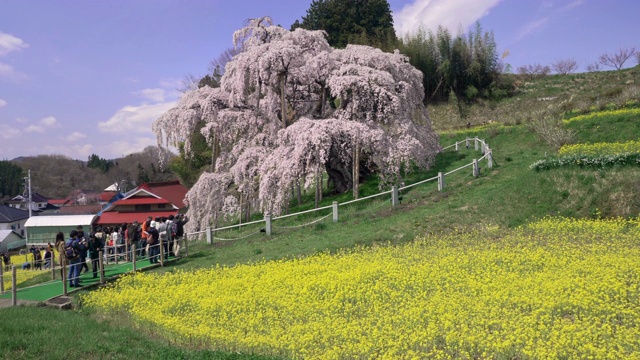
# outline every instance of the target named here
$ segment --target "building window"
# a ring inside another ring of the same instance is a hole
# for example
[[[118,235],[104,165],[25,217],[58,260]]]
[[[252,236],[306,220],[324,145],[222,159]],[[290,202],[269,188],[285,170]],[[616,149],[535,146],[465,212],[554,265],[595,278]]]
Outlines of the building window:
[[[151,205],[149,204],[143,204],[141,205],[135,205],[135,210],[139,212],[144,211],[150,211],[151,209]]]
[[[160,209],[164,209],[166,208],[166,204],[158,204],[158,208]]]

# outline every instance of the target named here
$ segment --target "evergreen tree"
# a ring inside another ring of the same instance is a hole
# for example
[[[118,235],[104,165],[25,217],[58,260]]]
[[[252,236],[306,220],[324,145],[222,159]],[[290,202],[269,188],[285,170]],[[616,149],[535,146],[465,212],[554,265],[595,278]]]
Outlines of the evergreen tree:
[[[21,167],[10,162],[11,161],[1,160],[0,163],[0,198],[9,197],[15,196],[21,193],[21,188],[23,185],[23,179],[24,175],[23,171]]]
[[[291,31],[299,27],[309,30],[323,30],[327,32],[327,40],[332,47],[343,48],[348,44],[368,45],[379,48],[385,51],[393,51],[398,43],[393,26],[393,19],[388,0],[313,0],[301,23],[298,19],[292,26]]]

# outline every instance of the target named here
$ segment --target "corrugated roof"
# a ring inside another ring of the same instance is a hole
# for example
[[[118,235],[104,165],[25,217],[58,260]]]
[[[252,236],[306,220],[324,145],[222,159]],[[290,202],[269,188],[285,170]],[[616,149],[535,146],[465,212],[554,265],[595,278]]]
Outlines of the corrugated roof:
[[[76,226],[78,225],[89,226],[93,223],[97,216],[95,215],[59,215],[55,216],[37,216],[29,218],[26,223],[24,227],[51,226]]]

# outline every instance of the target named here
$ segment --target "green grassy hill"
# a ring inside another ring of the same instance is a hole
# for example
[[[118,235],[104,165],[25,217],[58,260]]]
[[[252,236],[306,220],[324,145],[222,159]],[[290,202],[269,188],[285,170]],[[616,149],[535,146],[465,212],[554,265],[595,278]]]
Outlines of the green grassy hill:
[[[189,247],[189,257],[157,271],[157,273],[187,271],[219,265],[232,265],[303,256],[327,251],[334,252],[359,245],[366,247],[381,243],[399,244],[411,242],[421,235],[490,228],[514,228],[546,216],[559,216],[583,218],[618,217],[637,217],[640,211],[640,168],[636,165],[593,167],[574,165],[534,172],[530,167],[535,161],[557,157],[559,144],[638,141],[640,136],[640,116],[631,111],[607,112],[603,110],[639,108],[640,92],[635,80],[637,68],[622,71],[555,76],[538,79],[514,79],[517,96],[497,102],[484,102],[463,106],[463,118],[454,104],[441,104],[429,107],[434,126],[441,135],[441,145],[446,146],[470,136],[485,139],[493,151],[496,166],[489,170],[482,162],[480,177],[473,178],[470,169],[447,176],[445,190],[439,193],[435,181],[402,192],[401,206],[392,207],[387,197],[340,209],[340,221],[334,224],[330,218],[308,226],[294,229],[283,227],[303,225],[329,213],[308,215],[274,223],[274,233],[270,238],[262,234],[238,241],[218,242],[210,246],[201,241]],[[38,317],[52,333],[60,333],[49,339],[55,347],[64,342],[64,332],[59,330],[76,322],[87,328],[100,328],[100,334],[89,333],[91,337],[120,338],[129,336],[131,324],[124,319],[118,320],[99,318],[85,310],[61,314],[47,309],[28,310],[2,309],[0,315],[27,319]],[[462,166],[481,156],[477,151],[463,149],[441,153],[431,171],[411,175],[405,182],[410,184]],[[178,348],[145,329],[144,336],[153,338],[151,344],[162,344],[153,350],[150,358],[209,358],[213,353]],[[47,345],[4,338],[1,345],[3,357],[39,358],[46,350]],[[260,224],[217,234],[221,238],[239,238],[259,230]],[[128,355],[148,350],[149,344],[144,341],[127,342]],[[109,340],[103,344],[105,353],[119,358],[117,340]],[[375,180],[361,186],[361,197],[379,192]],[[20,325],[0,324],[3,333],[18,334]],[[348,194],[335,198],[325,197],[323,205],[350,200]],[[594,114],[591,118],[565,123],[561,120],[583,114]],[[237,354],[215,354],[221,358],[246,358]],[[313,206],[308,204],[289,210],[295,212]]]

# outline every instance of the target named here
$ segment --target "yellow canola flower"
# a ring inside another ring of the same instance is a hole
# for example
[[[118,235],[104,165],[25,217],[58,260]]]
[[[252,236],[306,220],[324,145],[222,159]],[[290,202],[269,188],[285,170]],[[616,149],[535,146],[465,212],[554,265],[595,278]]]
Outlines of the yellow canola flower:
[[[25,254],[17,254],[10,257],[12,265],[16,267],[16,284],[19,285],[38,276],[51,271],[50,269],[44,269],[44,258],[42,261],[42,269],[36,270],[33,266],[33,256],[30,252]],[[10,268],[8,269],[4,268],[4,263],[0,258],[0,263],[3,268],[3,273],[2,280],[4,284],[4,289],[9,291],[12,287],[12,274]],[[59,255],[56,249],[54,250],[54,254],[56,261],[56,265],[59,266]],[[22,265],[26,262],[28,263],[33,267],[29,269],[22,269]],[[44,252],[42,252],[42,256],[44,256]]]
[[[578,121],[593,119],[601,117],[616,116],[633,116],[640,115],[640,108],[632,108],[630,109],[621,109],[615,110],[599,111],[593,112],[586,114],[573,117],[562,121],[566,124]]]
[[[322,253],[307,258],[283,260],[159,275],[141,273],[120,279],[110,287],[83,296],[83,304],[104,313],[129,316],[141,326],[150,326],[173,341],[188,343],[199,342],[214,349],[309,359],[377,358],[381,359],[462,358],[591,358],[604,359],[640,358],[640,236],[638,219],[587,220],[545,218],[523,227],[498,233],[494,230],[428,236],[402,246],[377,246],[340,251],[336,254]]]
[[[640,141],[630,141],[626,142],[609,143],[604,142],[589,144],[579,144],[565,145],[561,147],[558,154],[559,156],[582,155],[596,156],[603,155],[616,155],[628,153],[640,153]]]

